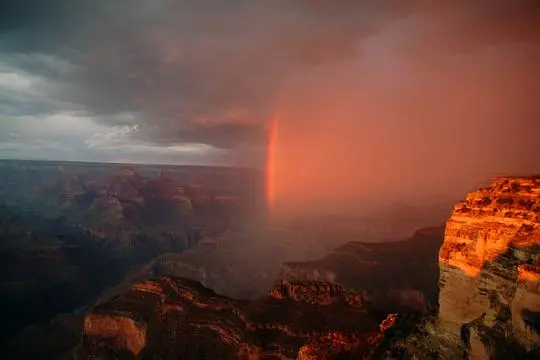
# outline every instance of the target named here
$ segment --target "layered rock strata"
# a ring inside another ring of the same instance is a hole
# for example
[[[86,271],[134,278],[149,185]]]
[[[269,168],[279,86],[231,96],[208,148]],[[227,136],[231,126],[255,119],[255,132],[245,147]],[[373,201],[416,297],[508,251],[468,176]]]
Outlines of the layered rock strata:
[[[339,297],[330,302],[308,297],[296,300],[289,297],[276,298],[271,296],[252,302],[234,300],[218,295],[192,280],[167,277],[162,277],[158,279],[136,282],[128,291],[110,298],[96,305],[85,317],[82,341],[77,351],[77,359],[114,358],[122,355],[131,358],[138,356],[160,359],[169,358],[225,359],[293,359],[297,357],[298,349],[312,338],[339,331],[345,339],[377,332],[377,323],[371,315],[358,306],[346,306]]]
[[[466,199],[456,205],[446,227],[444,242],[439,254],[441,275],[440,280],[441,293],[439,299],[440,306],[439,319],[441,327],[462,340],[470,350],[472,358],[488,358],[498,338],[513,338],[529,350],[540,344],[540,334],[538,330],[540,315],[540,177],[523,177],[519,178],[497,178],[489,186],[468,194]]]
[[[122,353],[132,356],[165,358],[164,350],[174,348],[173,355],[196,354],[202,358],[216,356],[222,359],[233,358],[269,359],[274,358],[332,359],[347,356],[368,356],[372,348],[383,339],[383,330],[377,326],[379,316],[385,318],[390,309],[428,311],[430,301],[436,300],[438,271],[437,252],[442,241],[443,227],[421,230],[405,241],[382,244],[350,243],[339,248],[328,256],[316,261],[284,264],[280,280],[271,288],[266,297],[250,302],[233,300],[216,294],[194,281],[165,276],[155,280],[136,281],[131,287],[119,289],[115,295],[96,305],[86,318],[83,340],[78,357],[83,359],[95,356],[115,356]],[[393,321],[387,320],[384,324],[384,329],[389,328]],[[205,328],[197,334],[193,338],[193,330]],[[366,295],[369,303],[366,308]]]
[[[393,321],[388,330],[384,332],[382,341],[372,341],[373,337],[363,339],[328,336],[315,339],[300,350],[304,359],[325,359],[325,353],[334,353],[351,358],[392,359],[396,358],[441,359],[540,359],[540,286],[540,176],[497,178],[489,186],[470,193],[463,201],[457,204],[446,226],[444,241],[439,253],[440,280],[439,311],[436,315],[421,316],[401,314],[397,317],[404,320]],[[366,353],[366,343],[371,344],[371,349]]]
[[[361,295],[364,305],[370,309],[386,313],[402,311],[417,311],[423,313],[435,312],[438,292],[437,281],[439,275],[438,271],[437,254],[443,238],[444,227],[434,227],[419,230],[411,237],[403,241],[379,243],[368,243],[352,242],[338,248],[322,259],[308,262],[292,262],[283,264],[280,276],[281,287],[293,291],[299,284],[319,282],[330,283],[339,288],[342,294],[354,294]]]
[[[86,317],[83,337],[77,353],[79,359],[120,356],[154,358],[287,359],[380,359],[384,358],[497,359],[537,358],[539,350],[540,298],[540,176],[495,179],[490,186],[468,194],[465,200],[456,205],[446,226],[442,248],[437,243],[439,229],[421,230],[407,241],[383,244],[349,243],[321,260],[284,265],[280,281],[265,298],[251,302],[234,300],[220,296],[193,281],[169,277],[137,282],[131,288],[96,305]],[[365,309],[382,312],[397,308],[411,312],[388,317],[378,329],[376,319]],[[419,315],[433,310],[432,299],[439,304],[437,315]]]
[[[385,320],[379,325],[379,332],[367,335],[354,334],[350,335],[339,332],[333,332],[314,338],[307,344],[301,347],[298,354],[298,360],[314,360],[361,359],[370,359],[377,355],[372,351],[382,344],[388,331],[399,325],[399,314],[389,314]]]

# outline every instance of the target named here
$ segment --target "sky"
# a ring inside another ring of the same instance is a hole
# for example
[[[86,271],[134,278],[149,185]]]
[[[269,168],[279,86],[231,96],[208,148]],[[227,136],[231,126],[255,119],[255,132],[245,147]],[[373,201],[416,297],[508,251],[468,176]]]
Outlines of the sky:
[[[277,192],[283,199],[301,192],[311,198],[323,188],[334,200],[384,191],[391,183],[396,196],[414,193],[414,189],[430,187],[437,193],[461,189],[482,177],[505,173],[540,172],[540,100],[540,4],[535,0],[413,0],[409,1],[387,0],[152,0],[2,0],[0,7],[0,158],[252,166],[264,169],[268,127],[271,120],[280,122],[276,159]]]

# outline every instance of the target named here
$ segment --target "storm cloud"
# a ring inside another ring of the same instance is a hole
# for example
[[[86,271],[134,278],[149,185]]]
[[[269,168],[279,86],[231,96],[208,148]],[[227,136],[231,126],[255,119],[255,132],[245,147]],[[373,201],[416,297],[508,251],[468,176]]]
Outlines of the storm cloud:
[[[456,95],[454,76],[460,76],[462,90],[479,89],[478,82],[485,81],[495,86],[494,95],[481,97],[476,107],[491,113],[491,101],[515,94],[514,85],[524,94],[504,109],[507,113],[494,128],[505,128],[507,119],[512,119],[512,127],[523,129],[522,145],[531,151],[535,139],[529,139],[538,123],[538,105],[533,99],[540,76],[535,66],[540,42],[540,7],[535,0],[440,1],[434,6],[432,1],[319,0],[275,1],[217,0],[92,1],[74,0],[21,1],[7,0],[0,5],[0,141],[21,146],[28,142],[65,146],[81,158],[116,159],[119,151],[138,155],[142,161],[176,158],[176,162],[237,163],[261,166],[266,144],[267,123],[282,105],[284,96],[305,114],[309,104],[329,100],[337,108],[346,108],[343,98],[350,102],[365,103],[365,114],[359,106],[343,116],[349,120],[312,118],[313,122],[288,116],[283,120],[303,127],[305,133],[326,121],[355,134],[374,135],[393,140],[398,149],[403,138],[393,137],[394,128],[420,127],[426,122],[410,119],[416,113],[420,119],[433,115],[432,122],[444,125],[424,134],[426,140],[442,135],[445,128],[458,133],[460,124],[470,124],[468,116],[450,121],[444,116],[445,96]],[[47,137],[33,131],[29,122],[43,123],[54,117],[66,119],[64,134]],[[423,93],[427,89],[441,92],[440,112],[435,111],[432,97]],[[391,106],[393,116],[375,110],[372,101]],[[327,86],[335,95],[313,94]],[[481,129],[489,129],[487,118],[480,116]],[[346,151],[355,152],[359,149],[352,145]]]
[[[376,31],[389,21],[409,13],[413,8],[393,2],[353,1],[330,2],[324,1],[200,1],[196,2],[178,1],[98,1],[94,2],[58,0],[54,1],[9,1],[3,5],[1,24],[1,47],[5,60],[31,74],[36,74],[56,83],[56,88],[48,93],[53,99],[81,105],[84,110],[97,116],[97,120],[116,125],[117,113],[136,113],[134,120],[139,126],[141,136],[159,144],[186,142],[202,142],[226,148],[264,144],[264,124],[273,111],[276,92],[284,78],[304,67],[356,55],[358,42],[361,37]],[[36,111],[51,112],[54,104],[34,99],[9,98],[12,107],[22,108],[21,101],[32,104]],[[53,62],[64,62],[65,69]]]

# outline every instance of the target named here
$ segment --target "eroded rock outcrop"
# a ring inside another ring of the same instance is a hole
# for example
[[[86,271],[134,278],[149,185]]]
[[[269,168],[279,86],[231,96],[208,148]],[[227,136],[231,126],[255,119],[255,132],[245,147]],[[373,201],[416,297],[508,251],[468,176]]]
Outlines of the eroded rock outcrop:
[[[80,359],[124,354],[129,356],[238,359],[408,359],[525,359],[538,357],[540,313],[540,203],[540,177],[495,179],[490,186],[468,194],[465,200],[456,205],[445,229],[444,242],[440,249],[441,229],[423,229],[406,241],[381,244],[348,243],[320,260],[300,263],[288,263],[283,266],[281,278],[265,298],[251,302],[234,300],[216,294],[194,281],[168,277],[134,283],[131,288],[96,305],[86,319],[111,319],[110,326],[102,324],[103,331],[94,332],[87,326],[78,353]],[[403,313],[388,317],[378,329],[376,320],[369,310],[379,314],[399,311]]]
[[[165,349],[174,348],[173,354],[180,356],[218,356],[222,359],[268,359],[272,358],[293,359],[297,357],[331,359],[347,356],[369,356],[370,351],[382,338],[383,331],[376,324],[391,311],[406,310],[429,311],[429,302],[435,301],[438,275],[437,254],[443,235],[443,227],[420,230],[409,240],[384,244],[350,243],[337,249],[330,255],[320,260],[285,264],[279,279],[264,298],[250,302],[233,300],[217,295],[194,281],[162,276],[157,280],[139,281],[118,289],[115,295],[97,304],[86,319],[111,319],[111,325],[130,317],[137,326],[123,327],[112,325],[102,332],[94,332],[86,328],[80,354],[83,359],[100,354],[108,356],[121,353],[147,355],[162,359]],[[192,274],[196,280],[209,281],[205,274]],[[129,344],[146,344],[142,350]],[[195,265],[192,272],[198,272],[201,268]],[[145,330],[144,341],[138,340]],[[168,320],[172,315],[168,315],[172,310],[174,320]],[[128,342],[128,334],[135,338]],[[111,335],[110,328],[118,330]],[[366,308],[366,298],[370,306]]]
[[[84,335],[100,337],[108,339],[113,339],[114,343],[114,347],[124,349],[137,356],[146,345],[146,326],[143,324],[139,325],[135,320],[127,316],[117,315],[111,315],[91,314],[85,318],[84,325]]]
[[[307,344],[302,351],[309,355],[305,359],[324,358],[322,349],[342,349],[340,354],[356,354],[353,358],[390,359],[540,359],[540,295],[539,291],[540,257],[540,176],[494,179],[491,185],[468,194],[465,200],[457,204],[446,226],[444,242],[439,253],[440,280],[439,313],[434,315],[401,314],[385,332],[382,340],[373,342],[365,338],[362,343],[350,338],[344,346],[343,341],[322,338],[313,340],[313,345]],[[368,353],[364,352],[366,342],[372,345]],[[364,297],[364,304],[370,300]]]
[[[377,333],[377,322],[365,309],[341,304],[314,304],[303,301],[298,302],[291,299],[278,299],[272,296],[251,302],[234,300],[218,295],[194,281],[180,278],[162,277],[158,279],[137,282],[127,291],[109,298],[97,304],[86,316],[82,340],[77,353],[77,359],[112,358],[121,354],[132,358],[138,355],[159,359],[164,358],[231,359],[295,359],[302,345],[319,336],[339,333],[345,340]]]
[[[403,311],[415,311],[426,313],[436,310],[436,304],[438,292],[437,282],[438,276],[437,254],[442,242],[444,229],[442,226],[418,230],[412,237],[403,241],[376,243],[351,242],[336,249],[322,259],[308,262],[286,262],[282,267],[280,278],[282,288],[297,293],[294,289],[298,284],[315,283],[328,283],[336,287],[343,298],[354,299],[354,294],[360,296],[364,305],[370,309],[384,313]]]
[[[389,314],[385,320],[379,325],[379,331],[373,334],[366,335],[356,334],[344,334],[340,332],[333,332],[314,338],[307,344],[301,347],[298,354],[298,360],[326,360],[349,359],[356,359],[356,360],[373,358],[374,355],[373,350],[383,342],[387,331],[393,329],[398,322],[399,314]]]
[[[501,343],[497,337],[515,339],[528,350],[540,344],[540,334],[538,330],[538,317],[540,313],[540,275],[538,264],[540,257],[540,177],[496,178],[490,186],[468,194],[465,200],[456,205],[446,227],[445,240],[439,254],[441,271],[440,284],[441,290],[439,299],[440,307],[439,318],[440,326],[451,334],[462,339],[470,349],[472,358],[489,358],[496,342]]]
[[[364,304],[362,296],[359,294],[343,288],[341,285],[332,282],[312,281],[290,281],[288,282],[279,282],[270,290],[269,295],[277,299],[291,299],[295,301],[318,305],[329,305],[337,302],[350,306],[363,308]]]
[[[439,314],[415,320],[413,326],[404,331],[398,326],[394,327],[398,332],[389,337],[388,341],[377,349],[379,355],[388,358],[490,359],[540,359],[539,317],[540,303],[538,283],[540,247],[539,217],[540,213],[540,176],[493,179],[491,185],[468,194],[465,200],[457,204],[446,226],[444,243],[439,252],[440,280]]]
[[[195,280],[219,294],[236,299],[255,300],[266,295],[275,283],[281,264],[292,259],[307,260],[321,258],[327,252],[315,246],[294,247],[282,242],[280,237],[264,237],[256,233],[226,233],[218,243],[213,243],[204,241],[189,249],[180,253],[172,253],[161,255],[145,265],[132,269],[124,281],[130,283],[139,280],[165,276],[182,277]]]

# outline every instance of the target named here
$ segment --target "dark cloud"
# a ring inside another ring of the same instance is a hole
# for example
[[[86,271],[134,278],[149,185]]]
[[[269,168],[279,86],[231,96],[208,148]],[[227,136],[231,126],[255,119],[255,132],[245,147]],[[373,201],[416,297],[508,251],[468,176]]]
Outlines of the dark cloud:
[[[473,52],[482,47],[514,42],[540,45],[540,2],[533,0],[519,0],[515,1],[497,0],[476,0],[457,6],[447,7],[439,14],[420,13],[415,15],[413,21],[408,21],[407,28],[402,28],[402,35],[395,38],[404,53],[410,52],[429,51],[429,55],[443,55]]]
[[[4,52],[31,53],[51,53],[79,66],[78,71],[65,75],[30,61],[21,62],[20,66],[63,82],[53,96],[69,102],[81,103],[90,113],[102,115],[103,122],[108,120],[107,114],[123,112],[137,112],[143,135],[158,143],[170,143],[188,141],[202,141],[225,147],[233,147],[261,143],[264,138],[264,122],[272,115],[276,93],[285,76],[304,67],[341,59],[356,54],[358,38],[374,32],[386,22],[408,13],[410,6],[388,1],[258,1],[146,1],[93,1],[71,0],[33,1],[3,1],[0,22],[0,45]]]
[[[407,31],[392,33],[393,41],[398,42],[401,54],[443,54],[470,51],[493,43],[523,41],[539,44],[539,6],[536,0],[439,1],[435,6],[432,1],[320,0],[225,1],[211,0],[188,1],[156,0],[151,1],[9,0],[0,5],[0,56],[17,57],[17,66],[55,82],[56,86],[48,92],[51,101],[5,97],[0,109],[5,113],[51,111],[47,106],[58,101],[68,104],[78,104],[104,124],[113,125],[138,124],[140,131],[136,137],[161,145],[198,142],[225,148],[250,148],[264,144],[266,121],[273,116],[280,90],[286,80],[307,69],[351,60],[361,56],[360,40],[379,35],[393,25],[403,22]],[[64,67],[34,59],[39,54],[48,54],[65,62]],[[112,116],[120,113],[131,113],[131,118]]]

